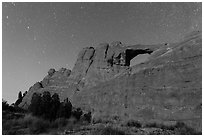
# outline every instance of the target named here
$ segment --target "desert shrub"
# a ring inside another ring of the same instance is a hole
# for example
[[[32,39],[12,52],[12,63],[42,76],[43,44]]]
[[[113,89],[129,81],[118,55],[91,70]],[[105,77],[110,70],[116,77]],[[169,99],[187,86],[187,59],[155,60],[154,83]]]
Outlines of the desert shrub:
[[[68,98],[64,100],[65,101],[60,103],[60,100],[58,94],[53,94],[51,98],[51,94],[47,91],[44,91],[42,97],[40,94],[34,93],[32,97],[31,104],[29,107],[29,111],[35,116],[41,117],[48,120],[53,121],[57,118],[69,118],[71,115],[72,109],[72,105]]]
[[[69,122],[69,120],[65,118],[59,118],[54,121],[45,120],[45,119],[34,116],[30,114],[26,114],[25,117],[17,119],[15,119],[3,120],[2,124],[3,134],[23,134],[26,132],[26,134],[46,134],[53,130],[58,129],[65,127],[66,127]],[[72,126],[74,126],[74,124],[70,123],[69,127]],[[26,130],[28,131],[24,131],[25,130]]]
[[[112,123],[113,125],[114,121],[111,117],[103,116],[99,116],[101,117],[96,117],[92,118],[92,122],[93,124],[100,123],[107,124],[108,123]]]
[[[68,123],[71,124],[75,124],[79,121],[76,119],[76,117],[71,116],[68,120]]]
[[[40,115],[45,119],[50,119],[51,118],[51,114],[53,113],[49,112],[52,110],[50,110],[51,106],[51,102],[52,100],[50,92],[46,91],[45,92],[44,91],[41,99],[41,103],[40,106],[42,114]]]
[[[41,95],[36,93],[35,92],[32,96],[31,103],[28,109],[29,109],[30,112],[35,116],[41,116],[42,112],[43,111],[41,106],[42,102]]]
[[[192,135],[203,134],[199,132],[198,132],[194,129],[190,127],[188,127],[185,123],[181,122],[178,122],[174,125],[167,125],[155,123],[149,123],[144,126],[147,127],[151,128],[151,127],[164,129],[165,130],[171,130],[175,132],[175,134],[184,135]]]
[[[22,123],[21,124],[25,126],[26,127],[30,127],[28,126],[32,125],[33,120],[34,121],[37,121],[38,118],[34,116],[30,115],[32,114],[28,114],[26,115],[25,116],[25,117],[21,119],[18,120]]]
[[[102,123],[102,119],[100,118],[93,118],[92,121],[93,124]]]
[[[158,123],[154,122],[155,123],[149,123],[145,124],[145,127],[152,128],[152,127],[156,128],[160,128],[160,125]]]
[[[65,101],[61,103],[59,108],[58,112],[57,116],[58,114],[58,118],[61,117],[66,118],[70,118],[72,110],[72,105],[70,101],[69,102],[68,98],[64,100]]]
[[[8,102],[2,99],[2,110],[8,110],[9,108],[9,104],[7,103]]]
[[[199,135],[203,134],[201,132],[197,132],[196,130],[192,128],[187,126],[185,123],[181,122],[177,122],[174,129],[175,130],[177,134],[184,135],[196,135],[201,134]]]
[[[91,112],[87,112],[89,113],[85,113],[83,116],[85,121],[89,122],[90,124],[91,120]]]
[[[93,134],[102,135],[125,135],[126,134],[125,131],[117,127],[113,127],[109,125],[109,126],[104,127],[96,130],[97,131]]]
[[[52,96],[51,104],[50,109],[50,120],[55,120],[57,117],[57,113],[60,106],[60,101],[59,97],[57,93],[54,93]]]
[[[17,125],[18,125],[18,121],[14,119],[9,119],[11,120],[7,120],[2,122],[2,126],[3,130],[8,130],[12,128]]]
[[[78,121],[83,113],[81,109],[82,108],[77,108],[72,111],[72,116],[76,118]]]
[[[9,111],[14,112],[15,111],[14,107],[8,104],[7,101],[6,101],[2,99],[2,111]]]
[[[51,128],[60,128],[66,126],[68,122],[68,120],[64,118],[59,118],[57,119],[51,123]]]
[[[128,122],[127,120],[126,126],[130,127],[134,127],[141,128],[142,126],[140,122],[138,121],[133,120],[129,120]]]
[[[30,126],[29,127],[30,133],[33,134],[37,134],[44,133],[49,129],[50,123],[49,121],[39,118],[39,119],[34,120]]]

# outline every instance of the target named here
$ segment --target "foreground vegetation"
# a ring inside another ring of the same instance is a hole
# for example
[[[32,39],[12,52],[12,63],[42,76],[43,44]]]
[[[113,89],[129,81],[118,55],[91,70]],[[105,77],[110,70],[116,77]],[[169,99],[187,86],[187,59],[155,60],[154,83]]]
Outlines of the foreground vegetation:
[[[2,134],[7,135],[17,135],[21,134],[25,135],[34,134],[49,134],[56,135],[63,134],[84,135],[82,134],[93,135],[132,135],[136,134],[141,135],[148,135],[146,134],[153,135],[163,134],[166,135],[192,135],[201,134],[201,132],[196,132],[194,129],[190,128],[183,123],[179,122],[176,124],[171,126],[167,126],[159,124],[142,125],[142,124],[136,121],[136,125],[131,125],[127,123],[128,124],[107,123],[102,121],[101,123],[88,123],[87,121],[79,120],[75,119],[77,118],[72,117],[68,119],[63,118],[59,118],[53,121],[51,121],[40,118],[33,116],[30,114],[25,114],[25,116],[24,117],[9,119],[3,119],[3,130]]]
[[[84,112],[79,108],[74,108],[71,103],[67,98],[61,103],[57,94],[51,96],[49,92],[45,92],[42,94],[33,94],[31,104],[28,111],[22,110],[16,105],[9,105],[6,101],[2,101],[2,134],[7,135],[28,134],[26,135],[35,134],[73,134],[80,135],[84,134],[93,135],[132,135],[136,134],[140,135],[155,134],[183,135],[190,135],[203,134],[200,132],[198,132],[192,128],[188,127],[187,125],[182,122],[177,122],[174,124],[168,125],[160,123],[143,123],[139,121],[133,120],[122,121],[114,119],[98,119],[98,120],[91,118],[91,112]]]

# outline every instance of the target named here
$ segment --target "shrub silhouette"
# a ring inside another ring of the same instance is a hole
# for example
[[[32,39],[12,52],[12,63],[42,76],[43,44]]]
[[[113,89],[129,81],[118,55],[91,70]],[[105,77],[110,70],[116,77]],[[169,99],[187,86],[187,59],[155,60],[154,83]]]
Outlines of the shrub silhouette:
[[[90,124],[91,120],[91,112],[89,111],[90,112],[86,113],[83,115],[85,120],[89,122]]]
[[[51,98],[51,96],[50,92],[47,91],[43,92],[42,97],[40,94],[34,93],[32,97],[31,104],[29,107],[29,111],[35,116],[38,116],[51,121],[55,120],[57,118],[69,118],[71,115],[72,110],[72,106],[71,102],[70,102],[67,97],[63,102],[60,103],[60,101],[59,97],[57,93],[53,94]]]
[[[133,120],[129,120],[126,125],[129,127],[134,127],[141,128],[142,126],[140,122]]]
[[[50,120],[55,120],[57,117],[58,110],[60,106],[60,102],[59,95],[56,93],[54,93],[51,98],[50,114]]]
[[[29,107],[29,111],[35,116],[36,116],[52,121],[56,120],[58,118],[70,118],[71,116],[71,115],[77,119],[79,121],[83,113],[81,109],[82,108],[76,108],[72,109],[72,105],[68,98],[67,98],[62,102],[60,102],[59,95],[56,93],[54,93],[51,97],[51,95],[48,91],[44,91],[42,95],[37,93],[34,93],[32,97],[31,103]],[[91,112],[89,112],[83,115],[85,121],[91,122]]]
[[[125,135],[126,133],[126,132],[118,127],[113,127],[109,125],[104,127],[103,127],[96,130],[94,134],[101,135]]]
[[[47,91],[43,92],[43,93],[40,106],[42,114],[42,117],[45,119],[50,119],[51,117],[51,109],[50,111],[51,106],[51,102],[52,100],[50,92]]]
[[[71,115],[72,109],[72,105],[70,101],[69,101],[67,97],[64,101],[64,102],[61,103],[58,111],[58,117],[67,118],[69,118]]]
[[[29,107],[29,111],[35,116],[41,116],[42,112],[42,110],[41,103],[42,105],[41,101],[42,103],[41,95],[37,93],[34,93],[32,96],[31,103]]]
[[[179,122],[179,121],[174,125],[170,125],[170,126],[162,124],[156,123],[149,123],[144,126],[147,127],[151,128],[153,127],[160,128],[164,130],[171,130],[175,132],[175,134],[182,135],[198,135],[202,134],[201,132],[197,132],[196,130],[192,128],[187,126],[184,122]]]
[[[38,134],[46,132],[49,128],[50,124],[50,122],[42,119],[40,118],[38,119],[37,119],[33,121],[32,122],[30,126],[29,124],[29,129],[31,134]]]
[[[8,101],[6,101],[2,99],[2,110],[11,110],[12,112],[12,109],[7,102]]]
[[[78,121],[83,113],[81,109],[82,108],[77,108],[72,111],[72,114]]]

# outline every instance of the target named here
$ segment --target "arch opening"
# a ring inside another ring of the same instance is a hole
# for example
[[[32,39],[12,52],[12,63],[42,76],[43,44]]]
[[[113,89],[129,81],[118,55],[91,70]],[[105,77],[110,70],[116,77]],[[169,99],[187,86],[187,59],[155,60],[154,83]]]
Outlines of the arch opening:
[[[150,55],[153,51],[148,49],[127,49],[126,52],[126,65],[129,66],[133,66],[137,64],[141,63],[147,60]]]

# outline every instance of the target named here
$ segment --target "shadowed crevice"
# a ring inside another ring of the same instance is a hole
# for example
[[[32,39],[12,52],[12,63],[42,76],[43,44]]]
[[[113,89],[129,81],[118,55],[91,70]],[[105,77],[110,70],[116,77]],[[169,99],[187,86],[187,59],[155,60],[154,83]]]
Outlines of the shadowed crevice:
[[[133,49],[128,49],[124,52],[126,52],[126,66],[130,66],[130,63],[131,59],[132,59],[138,55],[141,54],[151,54],[153,51],[149,49],[135,49],[137,50]]]

